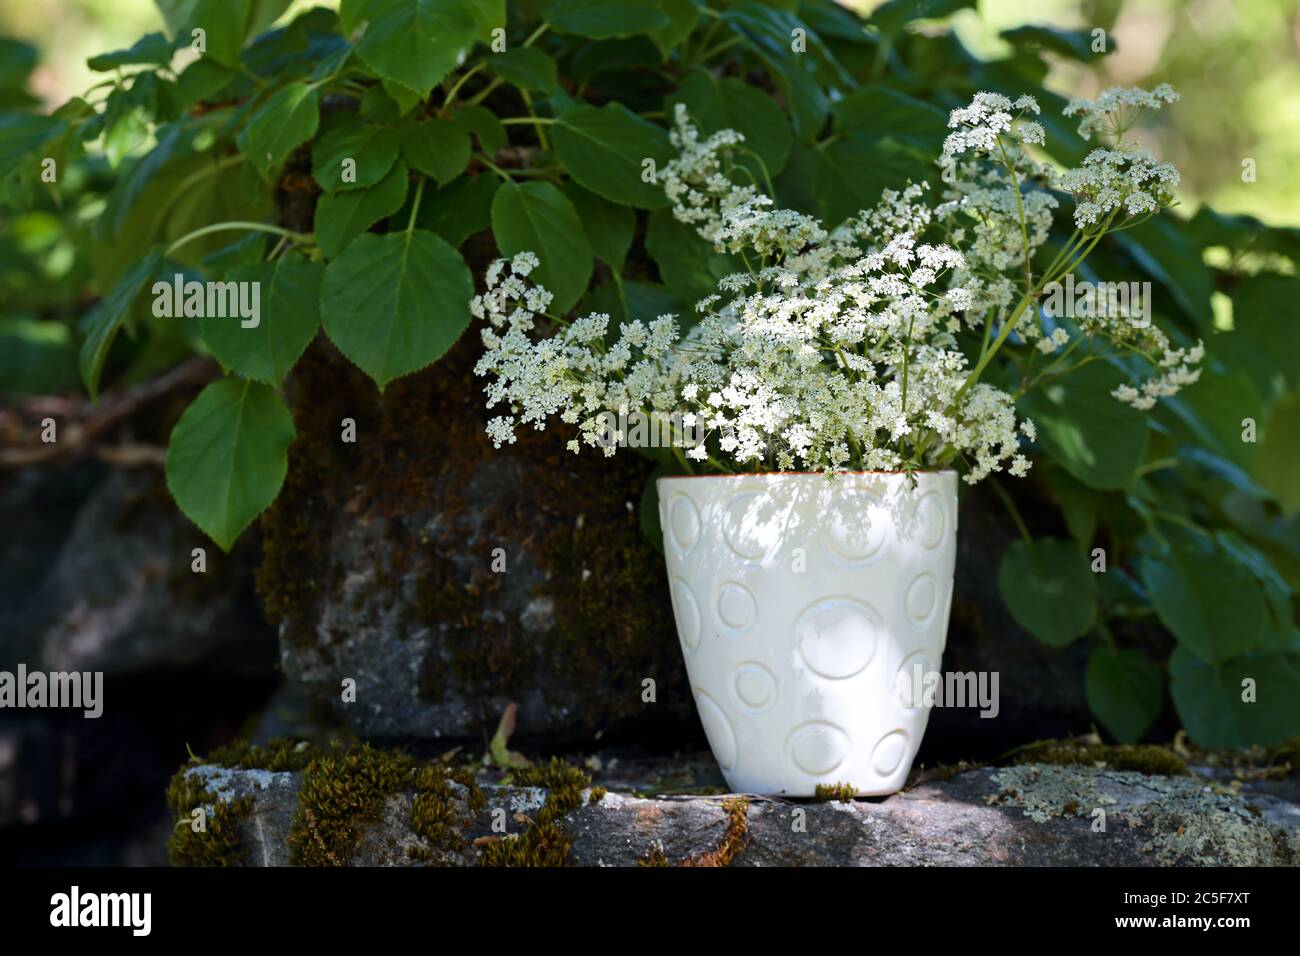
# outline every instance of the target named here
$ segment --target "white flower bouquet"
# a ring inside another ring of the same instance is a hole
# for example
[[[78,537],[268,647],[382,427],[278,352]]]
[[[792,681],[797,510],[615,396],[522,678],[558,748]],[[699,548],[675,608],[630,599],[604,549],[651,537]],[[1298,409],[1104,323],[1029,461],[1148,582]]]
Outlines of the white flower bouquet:
[[[1110,89],[1095,101],[1073,100],[1063,112],[1080,118],[1079,134],[1103,141],[1077,168],[1054,168],[1034,156],[1046,139],[1034,97],[978,93],[969,106],[952,111],[938,164],[943,175],[937,203],[925,183],[883,193],[878,205],[833,228],[797,211],[775,208],[770,183],[760,185],[735,159],[744,137],[728,129],[703,137],[679,105],[671,140],[680,154],[659,173],[676,218],[745,265],[698,305],[699,319],[689,325],[673,314],[611,326],[606,313],[571,318],[550,313],[551,294],[528,279],[539,260],[528,252],[491,264],[484,292],[472,301],[486,350],[475,371],[488,379],[488,406],[506,408],[487,428],[499,448],[523,425],[543,429],[553,415],[578,429],[569,449],[598,448],[612,456],[624,437],[608,425],[631,412],[682,423],[697,436],[673,451],[685,473],[960,469],[971,484],[997,470],[1023,476],[1029,468],[1020,440],[1036,438],[1032,421],[1016,417],[1019,396],[1090,361],[1136,359],[1153,371],[1113,392],[1116,399],[1142,409],[1197,379],[1201,343],[1174,344],[1162,330],[1122,309],[1066,319],[1041,308],[1046,289],[1077,270],[1103,236],[1132,227],[1171,205],[1179,174],[1126,136],[1140,113],[1177,100],[1175,91],[1163,84],[1152,91]],[[1048,240],[1061,192],[1073,198],[1075,230],[1049,264],[1036,270],[1036,253]],[[1015,356],[1013,387],[997,387],[985,379],[992,363],[1006,352]]]

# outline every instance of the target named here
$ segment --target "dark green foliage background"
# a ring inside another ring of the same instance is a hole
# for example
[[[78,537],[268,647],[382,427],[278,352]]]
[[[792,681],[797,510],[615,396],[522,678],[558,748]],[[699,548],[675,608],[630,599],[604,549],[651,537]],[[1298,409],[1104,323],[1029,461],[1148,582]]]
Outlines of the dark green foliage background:
[[[558,308],[603,309],[618,318],[690,311],[734,265],[673,219],[658,187],[642,180],[643,161],[671,156],[665,124],[676,103],[685,103],[706,131],[733,126],[747,135],[746,169],[783,202],[836,223],[910,180],[938,182],[933,162],[951,110],[980,89],[1039,97],[1054,158],[1076,164],[1088,150],[1059,111],[1065,99],[1042,88],[1047,55],[1091,60],[1089,35],[1029,26],[1005,34],[1017,52],[998,62],[976,60],[950,31],[909,29],[914,17],[942,18],[972,4],[957,0],[890,0],[864,22],[828,0],[521,0],[342,0],[338,10],[311,9],[276,27],[288,0],[158,0],[168,29],[90,61],[104,81],[48,116],[34,112],[24,88],[36,54],[17,41],[0,41],[0,199],[8,220],[0,235],[0,390],[14,397],[119,387],[146,380],[196,351],[214,355],[228,374],[196,399],[173,432],[167,478],[180,507],[224,549],[278,494],[294,429],[279,391],[297,358],[320,329],[380,387],[438,360],[468,327],[473,272],[462,256],[471,237],[489,230],[500,253],[535,250]],[[1167,690],[1191,738],[1204,746],[1270,744],[1300,734],[1300,648],[1295,592],[1300,585],[1300,331],[1299,232],[1203,209],[1189,220],[1173,213],[1106,240],[1087,263],[1086,278],[1153,282],[1156,320],[1178,343],[1205,339],[1209,355],[1201,382],[1142,416],[1108,398],[1129,369],[1095,363],[1025,399],[1021,410],[1040,425],[1028,499],[1044,502],[1005,557],[999,586],[1015,619],[1050,645],[1093,642],[1085,690],[1101,726],[1121,741],[1141,738],[1161,711]],[[225,325],[152,316],[148,287],[177,273],[204,280],[257,279],[263,286],[262,327],[236,336]],[[32,231],[75,237],[78,259],[58,286],[39,281],[42,244]],[[204,29],[205,54],[173,72],[195,29]],[[1168,661],[1136,637],[1154,629],[1174,638]],[[1232,326],[1215,320],[1212,292],[1232,298]],[[1012,347],[995,376],[1014,383],[1019,367]],[[267,232],[203,228],[229,222],[265,224]],[[43,160],[55,160],[58,182],[42,182]],[[342,159],[356,160],[356,181],[341,180]],[[504,53],[490,47],[497,29],[509,39]],[[311,199],[305,220],[294,198]],[[82,291],[100,296],[86,311]]]

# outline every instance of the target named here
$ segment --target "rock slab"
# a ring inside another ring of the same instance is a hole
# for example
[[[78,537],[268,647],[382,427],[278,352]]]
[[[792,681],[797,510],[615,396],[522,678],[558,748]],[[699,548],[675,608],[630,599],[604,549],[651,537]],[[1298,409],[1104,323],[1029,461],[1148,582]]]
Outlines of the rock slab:
[[[1300,861],[1300,786],[1254,785],[1222,786],[1207,776],[1166,777],[1097,768],[1030,764],[1015,767],[974,769],[880,799],[845,802],[792,801],[745,795],[657,795],[614,790],[583,793],[582,802],[558,821],[572,843],[567,862],[581,866],[691,865],[780,866],[1287,866]],[[287,834],[299,807],[300,773],[233,769],[204,765],[187,770],[221,801],[252,797],[250,810],[236,825],[246,865],[288,866]],[[459,829],[458,850],[435,857],[443,865],[476,865],[483,845],[499,838],[491,822],[505,818],[510,839],[517,839],[550,797],[546,789],[483,785],[484,805],[469,813],[459,796],[453,817],[473,821]],[[428,849],[410,825],[411,794],[397,793],[385,802],[382,813],[361,835],[351,865],[406,865],[420,862],[410,849]]]

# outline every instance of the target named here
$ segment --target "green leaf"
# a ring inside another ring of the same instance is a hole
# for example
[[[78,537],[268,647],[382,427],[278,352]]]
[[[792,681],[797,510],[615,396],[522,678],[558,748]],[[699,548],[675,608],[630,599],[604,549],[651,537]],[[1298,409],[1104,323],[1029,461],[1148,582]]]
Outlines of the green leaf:
[[[463,177],[452,184],[424,197],[417,215],[417,226],[436,232],[454,246],[460,246],[470,235],[489,229],[492,204],[500,184],[494,174],[485,173],[476,177]]]
[[[25,86],[30,74],[35,68],[38,61],[38,52],[35,46],[13,38],[0,36],[0,90],[17,90]]]
[[[202,337],[218,360],[243,377],[276,385],[281,382],[313,338],[320,323],[320,290],[325,268],[322,262],[285,255],[273,261],[237,267],[226,278],[226,282],[257,283],[260,313],[256,326],[246,327],[239,316],[223,317],[205,315],[202,319]]]
[[[1216,666],[1204,662],[1186,648],[1175,648],[1170,661],[1171,693],[1177,710],[1193,742],[1205,748],[1272,746],[1300,735],[1300,656],[1293,653],[1250,654],[1230,659]],[[1254,701],[1243,700],[1246,691],[1243,681],[1253,681]]]
[[[1208,349],[1232,367],[1248,374],[1262,398],[1269,401],[1287,389],[1300,388],[1300,322],[1296,322],[1292,310],[1300,298],[1300,278],[1263,273],[1238,278],[1233,292],[1232,305],[1233,330],[1205,336]]]
[[[840,65],[827,55],[819,37],[792,13],[754,2],[743,2],[722,11],[722,19],[746,41],[749,48],[766,67],[780,87],[789,111],[796,136],[801,143],[810,144],[819,136],[829,113],[830,101],[825,84],[819,79],[814,61],[820,57],[824,64],[834,72],[842,72]],[[792,48],[792,38],[796,29],[805,30],[808,54],[796,53]],[[843,76],[844,85],[857,85],[851,76]]]
[[[253,116],[244,132],[247,155],[263,177],[268,179],[271,172],[280,166],[294,149],[314,136],[319,124],[319,93],[307,84],[295,82],[287,85],[278,92]]]
[[[1046,471],[1048,480],[1054,492],[1072,538],[1086,545],[1091,543],[1095,534],[1100,512],[1099,493],[1080,482],[1061,467],[1047,466]]]
[[[364,188],[378,183],[390,172],[402,145],[402,135],[397,128],[363,123],[351,123],[332,130],[318,139],[313,152],[313,177],[325,192]],[[355,165],[355,179],[350,182],[344,180],[344,163],[350,159]]]
[[[392,214],[402,207],[408,192],[408,171],[405,163],[398,161],[382,181],[370,188],[321,195],[315,213],[315,230],[317,243],[327,258],[333,259],[356,237],[362,234],[378,221]]]
[[[659,553],[663,555],[663,532],[660,518],[659,499],[657,488],[657,479],[670,474],[664,467],[658,467],[646,477],[639,505],[639,522],[642,532],[647,540]]]
[[[655,260],[664,284],[680,299],[693,305],[700,300],[717,292],[718,281],[724,277],[743,270],[743,264],[737,257],[718,252],[691,227],[676,220],[670,210],[661,210],[650,214],[645,241],[646,249]]]
[[[92,57],[86,62],[90,70],[98,72],[108,72],[124,66],[147,65],[164,66],[170,63],[176,45],[160,32],[154,32],[146,35],[129,48]]]
[[[653,3],[642,0],[552,0],[545,10],[545,18],[557,32],[578,35],[594,39],[620,38],[667,29],[672,25],[668,17]]]
[[[669,161],[673,155],[667,134],[663,129],[634,115],[618,102],[599,108],[584,104],[572,107],[559,115],[553,128],[553,138],[557,154],[574,180],[586,188],[614,202],[646,209],[663,208],[669,202],[658,183],[643,181],[647,160],[653,161],[655,169]]]
[[[693,33],[700,20],[701,14],[699,6],[694,0],[661,0],[661,9],[669,21],[668,26],[650,32],[650,37],[659,48],[664,59]]]
[[[508,138],[504,127],[499,118],[490,110],[485,107],[476,105],[464,108],[457,113],[455,119],[458,124],[471,132],[479,141],[481,148],[490,156],[508,144]]]
[[[1106,729],[1121,743],[1132,743],[1138,741],[1159,715],[1162,705],[1162,677],[1159,669],[1139,651],[1100,646],[1092,651],[1088,662],[1085,680],[1085,690],[1089,707]]]
[[[30,160],[35,168],[39,165],[40,156],[36,156],[44,146],[67,131],[67,123],[52,117],[20,114],[0,115],[0,168],[7,173],[26,160]]]
[[[1180,230],[1176,221],[1167,212],[1117,234],[1113,237],[1136,260],[1138,264],[1163,286],[1182,310],[1193,320],[1202,335],[1208,335],[1213,325],[1211,298],[1213,283],[1210,271],[1203,261],[1201,248]]]
[[[625,280],[620,283],[611,281],[588,293],[578,304],[578,314],[604,313],[610,315],[613,324],[644,320],[671,313],[689,319],[691,314],[682,301],[662,284]]]
[[[1205,662],[1218,663],[1256,648],[1264,638],[1269,616],[1264,591],[1250,570],[1191,532],[1182,532],[1166,531],[1171,545],[1162,553],[1143,556],[1138,563],[1139,575],[1148,590],[1151,602],[1161,620],[1183,645]]]
[[[1125,488],[1131,483],[1135,469],[1143,462],[1147,443],[1147,424],[1144,415],[1112,398],[1111,391],[1129,380],[1121,371],[1104,362],[1093,362],[1026,395],[1020,402],[1022,413],[1036,422],[1039,441],[1055,460],[1081,481],[1093,488],[1105,490]]]
[[[557,314],[564,314],[576,303],[586,288],[593,270],[593,252],[573,203],[552,184],[545,182],[503,183],[492,203],[491,220],[497,244],[503,256],[512,256],[523,251],[531,251],[539,257],[541,263],[531,276],[554,295],[552,309]]]
[[[193,41],[193,30],[203,29],[205,55],[226,66],[237,67],[249,24],[252,0],[155,0],[162,13],[169,32],[179,44],[190,45]]]
[[[946,113],[937,107],[883,86],[869,85],[860,88],[834,104],[832,108],[836,130],[842,132],[852,131],[867,134],[875,138],[888,137],[927,149],[942,141],[948,132]]]
[[[292,417],[275,390],[255,382],[224,379],[208,385],[182,415],[171,435],[165,467],[167,485],[181,510],[226,552],[244,528],[275,499],[287,471],[287,451],[296,434]]]
[[[565,193],[573,204],[593,249],[594,254],[616,271],[621,270],[632,243],[636,224],[635,212],[628,207],[609,202],[571,182],[565,188]]]
[[[1004,555],[999,569],[998,588],[1004,602],[1017,623],[1046,643],[1058,647],[1064,646],[1088,631],[1095,623],[1097,604],[1097,588],[1087,557],[1073,541],[1039,537],[1031,542],[1014,541]]]
[[[888,0],[873,11],[868,22],[890,38],[896,37],[901,33],[908,22],[918,19],[934,19],[945,18],[961,10],[975,6],[975,0]]]
[[[1291,516],[1300,509],[1300,390],[1282,397],[1273,406],[1262,430],[1254,472],[1256,479],[1275,496],[1285,515]]]
[[[424,97],[417,91],[406,88],[402,84],[388,80],[383,80],[381,86],[385,93],[396,106],[398,110],[398,116],[403,116],[412,110],[423,101]]]
[[[419,229],[384,235],[365,234],[353,240],[327,268],[322,293],[322,310],[325,330],[338,348],[374,380],[381,391],[395,378],[414,372],[441,358],[467,326],[474,285],[468,269],[458,252],[437,234]]]
[[[768,94],[761,89],[731,77],[720,78],[711,73],[692,72],[668,99],[665,109],[671,117],[677,103],[684,103],[698,127],[705,135],[725,129],[733,129],[743,134],[745,141],[737,158],[740,164],[751,169],[760,184],[764,183],[764,168],[767,175],[774,178],[785,168],[793,142],[793,136],[784,115]],[[762,164],[756,163],[749,152],[756,153]]]
[[[505,80],[526,91],[538,91],[550,95],[559,89],[557,65],[554,60],[546,53],[534,47],[515,47],[490,56],[487,61],[490,68]]]
[[[468,166],[471,154],[471,144],[468,132],[451,122],[435,118],[423,123],[406,126],[402,146],[402,154],[411,167],[433,178],[440,184],[446,184],[457,178]]]
[[[1113,36],[1106,36],[1106,49],[1100,52],[1093,50],[1091,29],[1066,30],[1037,25],[1027,25],[1002,31],[1001,37],[1015,46],[1033,51],[1049,51],[1082,62],[1089,62],[1113,52],[1116,48]]]
[[[426,98],[434,86],[462,61],[474,45],[479,29],[472,4],[466,0],[374,0],[370,22],[356,49],[357,54],[379,77],[402,85]]]
[[[92,399],[97,397],[100,379],[109,348],[147,281],[157,275],[163,261],[163,253],[160,247],[152,247],[143,258],[127,269],[111,292],[88,315],[85,321],[87,333],[79,355],[79,372]]]
[[[923,159],[915,147],[892,139],[876,139],[862,133],[855,133],[824,145],[794,148],[787,167],[776,188],[786,204],[817,216],[829,227],[835,227],[864,209],[872,208],[879,202],[882,189],[904,187],[909,180],[920,181],[930,176],[932,161]]]
[[[493,31],[497,29],[504,29],[507,24],[507,5],[506,0],[472,0],[472,11],[478,25],[478,39],[486,43],[491,43]]]
[[[61,322],[14,318],[0,318],[0,394],[41,395],[56,395],[74,388],[78,382],[77,351],[70,328]]]

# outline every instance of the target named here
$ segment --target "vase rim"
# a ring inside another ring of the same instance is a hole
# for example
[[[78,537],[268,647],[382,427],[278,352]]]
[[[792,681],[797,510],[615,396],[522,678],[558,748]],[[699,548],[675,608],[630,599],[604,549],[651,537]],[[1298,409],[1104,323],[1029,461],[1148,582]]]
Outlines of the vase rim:
[[[695,475],[661,475],[656,481],[670,480],[711,478],[716,479],[737,479],[780,476],[812,476],[823,477],[827,475],[846,476],[864,476],[877,475],[884,476],[909,474],[907,470],[862,470],[860,471],[835,471],[831,472],[815,471],[786,471],[744,472],[725,474]],[[911,473],[937,475],[956,474],[956,470],[951,468],[940,469],[913,469]]]

